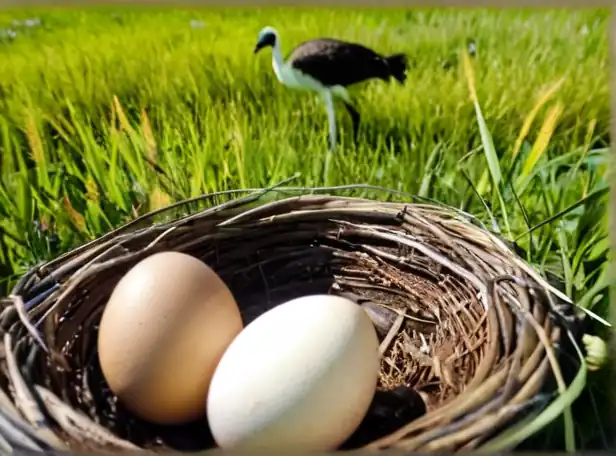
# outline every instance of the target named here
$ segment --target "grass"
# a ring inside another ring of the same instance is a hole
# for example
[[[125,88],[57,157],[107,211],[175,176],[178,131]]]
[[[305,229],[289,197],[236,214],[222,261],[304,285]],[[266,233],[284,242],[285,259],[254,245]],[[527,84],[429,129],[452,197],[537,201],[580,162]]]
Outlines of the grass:
[[[601,318],[608,318],[607,158],[609,145],[608,10],[498,11],[479,10],[273,9],[183,9],[109,6],[81,9],[0,10],[0,271],[5,293],[19,275],[29,268],[164,204],[209,192],[244,187],[263,187],[301,172],[294,185],[338,185],[367,182],[441,201],[472,213],[515,244],[532,265],[562,282],[564,291],[581,306]],[[412,64],[406,85],[374,83],[352,89],[364,118],[358,144],[350,144],[350,121],[340,109],[342,148],[335,157],[325,182],[322,169],[326,146],[325,109],[314,96],[289,91],[275,82],[267,51],[256,57],[251,53],[259,29],[268,23],[280,31],[285,53],[301,41],[321,34],[360,41],[384,53],[408,52]],[[534,448],[604,448],[600,408],[586,405],[607,403],[602,371],[580,381],[587,399],[573,407],[573,419],[561,430],[560,421],[530,441]],[[557,416],[576,395],[570,389],[562,392]],[[27,26],[13,22],[38,17],[41,25]],[[591,331],[606,332],[599,323]]]

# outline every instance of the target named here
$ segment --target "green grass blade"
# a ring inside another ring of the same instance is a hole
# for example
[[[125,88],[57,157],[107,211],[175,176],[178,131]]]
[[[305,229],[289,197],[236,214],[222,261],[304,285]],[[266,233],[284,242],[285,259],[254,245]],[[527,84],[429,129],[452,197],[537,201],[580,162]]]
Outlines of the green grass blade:
[[[495,186],[498,187],[501,180],[501,172],[499,160],[494,145],[493,140],[484,118],[482,110],[479,103],[476,91],[474,71],[472,67],[468,53],[466,49],[462,49],[462,57],[463,67],[469,88],[470,97],[475,109],[475,113],[479,128],[483,149],[491,176]],[[477,189],[482,196],[485,191],[485,186],[482,179]]]
[[[420,188],[417,194],[421,197],[427,197],[429,193],[430,187],[433,181],[435,164],[439,159],[442,147],[441,147],[440,142],[433,150],[429,156],[424,169],[423,176],[421,183]]]
[[[567,240],[563,230],[559,229],[557,234],[558,238],[564,275],[565,288],[566,288],[565,294],[570,297],[573,296],[573,276],[572,271],[571,264],[568,257]]]
[[[476,188],[471,179],[468,175],[466,171],[462,170],[462,173],[473,192],[477,197],[482,204],[484,208],[486,213],[490,219],[493,231],[500,234],[501,230],[496,218],[493,213],[484,199],[479,193]]]
[[[605,187],[597,190],[573,204],[565,209],[550,217],[523,233],[519,235],[515,238],[516,241],[529,234],[544,226],[552,223],[560,219],[569,213],[573,211],[579,207],[585,204],[605,195],[609,192],[609,188]]]

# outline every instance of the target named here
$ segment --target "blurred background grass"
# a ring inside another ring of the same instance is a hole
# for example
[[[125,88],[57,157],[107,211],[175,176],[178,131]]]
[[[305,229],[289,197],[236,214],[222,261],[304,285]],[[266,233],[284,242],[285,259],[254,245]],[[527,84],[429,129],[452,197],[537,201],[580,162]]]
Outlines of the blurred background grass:
[[[448,10],[265,8],[178,8],[111,5],[85,8],[7,9],[0,11],[0,270],[2,294],[29,268],[96,237],[154,208],[202,193],[242,187],[262,187],[301,172],[297,185],[336,185],[367,182],[431,198],[469,211],[514,243],[526,260],[555,280],[581,306],[607,319],[607,158],[609,143],[608,38],[608,10]],[[351,90],[364,117],[357,146],[350,143],[350,121],[341,110],[342,145],[325,183],[321,172],[326,144],[326,118],[323,106],[314,96],[287,90],[274,79],[268,51],[256,57],[251,53],[258,31],[267,24],[279,29],[284,53],[303,40],[325,35],[364,43],[383,53],[407,52],[411,60],[407,85],[372,83]],[[601,379],[590,383],[575,429],[579,447],[605,448],[601,407],[607,405]],[[534,447],[558,449],[562,442],[557,425],[531,442]]]

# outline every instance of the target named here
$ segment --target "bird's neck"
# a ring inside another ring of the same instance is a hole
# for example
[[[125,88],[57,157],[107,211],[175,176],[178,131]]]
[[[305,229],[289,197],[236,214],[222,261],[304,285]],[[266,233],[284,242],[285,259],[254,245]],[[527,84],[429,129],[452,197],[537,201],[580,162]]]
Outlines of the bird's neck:
[[[283,77],[281,72],[284,64],[284,60],[282,54],[280,45],[279,40],[277,40],[273,47],[272,52],[272,65],[275,72],[279,80]]]

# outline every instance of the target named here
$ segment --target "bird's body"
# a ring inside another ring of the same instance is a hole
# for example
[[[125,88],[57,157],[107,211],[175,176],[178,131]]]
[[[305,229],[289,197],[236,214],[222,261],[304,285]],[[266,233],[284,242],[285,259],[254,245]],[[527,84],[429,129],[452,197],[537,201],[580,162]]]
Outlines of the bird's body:
[[[294,49],[286,60],[291,67],[311,76],[327,87],[336,86],[341,86],[345,87],[371,79],[377,78],[388,82],[393,73],[387,59],[374,51],[362,45],[330,38],[322,38],[302,43]]]
[[[396,54],[386,57],[362,45],[331,38],[321,38],[303,42],[294,49],[286,59],[283,58],[278,34],[272,27],[265,27],[260,33],[254,53],[267,46],[272,46],[272,65],[275,74],[280,83],[292,89],[317,92],[322,98],[328,112],[330,145],[333,149],[336,141],[335,124],[334,97],[341,99],[353,120],[354,135],[356,138],[360,116],[352,104],[346,87],[372,79],[388,81],[393,77],[403,84],[406,78],[407,61],[405,54]]]

